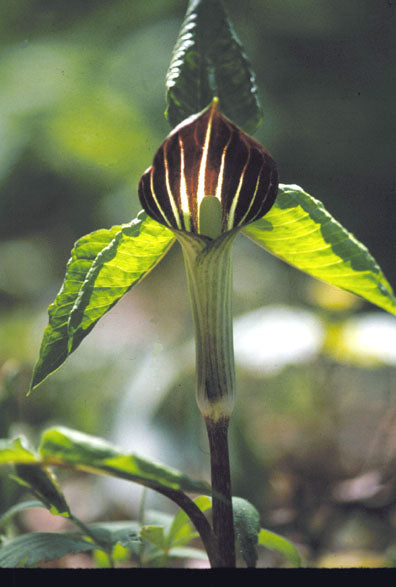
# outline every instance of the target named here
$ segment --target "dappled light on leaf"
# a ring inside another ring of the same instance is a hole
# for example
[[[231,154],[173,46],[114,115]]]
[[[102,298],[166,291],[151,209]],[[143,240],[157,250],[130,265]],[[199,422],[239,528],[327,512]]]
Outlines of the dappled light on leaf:
[[[360,242],[329,214],[322,203],[306,193],[301,187],[293,185],[280,185],[278,195],[274,205],[265,218],[245,227],[242,231],[259,245],[288,263],[312,276],[356,294],[390,312],[396,315],[396,300],[391,287],[379,266],[366,247]]]

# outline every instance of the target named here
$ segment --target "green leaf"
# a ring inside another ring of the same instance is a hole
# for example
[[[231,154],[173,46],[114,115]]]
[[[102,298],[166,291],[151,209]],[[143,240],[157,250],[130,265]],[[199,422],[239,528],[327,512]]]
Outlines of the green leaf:
[[[140,520],[141,525],[148,526],[162,526],[165,532],[169,532],[171,526],[174,518],[170,513],[158,510],[150,509],[143,511],[141,522]]]
[[[24,447],[22,438],[18,438],[13,440],[0,440],[0,464],[10,464],[15,465],[16,475],[13,475],[14,480],[30,490],[35,496],[39,498],[46,508],[50,510],[53,514],[69,517],[70,511],[65,498],[59,486],[56,478],[54,474],[46,468],[40,465],[38,458],[32,451]]]
[[[140,525],[138,522],[130,521],[117,521],[113,522],[101,522],[88,525],[87,527],[91,535],[93,535],[98,543],[106,544],[112,546],[116,545],[118,543],[125,547],[128,547],[132,552],[136,553],[141,541],[139,537]],[[81,533],[85,533],[83,529]]]
[[[30,463],[37,463],[37,457],[29,450],[24,447],[22,438],[17,438],[12,440],[6,439],[0,439],[0,465],[8,464],[23,463],[29,464]]]
[[[118,567],[117,563],[124,563],[130,561],[131,549],[123,547],[121,544],[117,543],[112,549],[111,553],[104,552],[103,550],[95,550],[93,553],[93,558],[95,567],[100,568],[111,568]],[[134,555],[138,556],[138,551],[136,548],[136,554],[133,550]],[[135,543],[138,545],[140,543]]]
[[[43,460],[49,464],[65,465],[92,472],[106,474],[136,482],[155,489],[170,489],[189,492],[210,493],[210,487],[205,483],[193,480],[179,471],[131,454],[124,454],[112,445],[101,439],[62,427],[58,428],[50,428],[43,433],[40,448],[40,454]]]
[[[270,550],[278,552],[285,556],[288,561],[295,567],[299,567],[301,564],[301,558],[296,548],[290,541],[283,537],[275,533],[265,529],[261,529],[258,536],[258,544],[267,548]]]
[[[392,314],[396,314],[396,299],[391,287],[382,272],[379,266],[366,247],[361,243],[327,212],[322,203],[309,195],[296,185],[281,185],[274,205],[265,217],[243,228],[242,232],[271,253],[297,268],[321,280],[358,295]]]
[[[13,568],[21,564],[28,567],[36,565],[42,561],[47,561],[62,557],[70,553],[74,554],[95,549],[97,546],[70,534],[49,532],[35,532],[20,536],[8,542],[0,548],[0,568]]]
[[[31,386],[31,390],[38,386],[46,377],[60,367],[69,355],[75,350],[101,317],[117,303],[130,288],[140,282],[155,266],[168,250],[174,240],[173,233],[142,213],[129,224],[96,231],[81,238],[74,246],[67,268],[65,279],[61,289],[55,300],[49,307],[49,323],[44,332],[39,358],[34,371]]]
[[[236,124],[250,133],[254,132],[262,121],[262,113],[257,96],[254,75],[242,46],[237,37],[223,7],[221,0],[190,0],[184,21],[181,27],[167,75],[166,81],[168,109],[166,114],[171,125],[174,126],[193,114],[198,113],[211,103],[214,97],[218,96],[221,111]]]
[[[260,529],[260,517],[256,508],[246,500],[238,497],[233,497],[232,500],[234,521],[235,533],[240,545],[243,558],[248,567],[255,567],[257,562],[257,550],[258,536]]]
[[[174,518],[166,539],[167,548],[172,548],[180,545],[189,543],[191,540],[199,535],[187,514],[181,509]],[[204,495],[194,499],[194,502],[203,513],[212,507],[212,502],[211,497]]]
[[[169,495],[169,490],[176,492],[186,492],[210,494],[210,487],[206,482],[197,481],[174,469],[148,460],[133,454],[125,454],[103,439],[81,433],[75,430],[60,427],[47,429],[42,436],[38,458],[22,447],[20,439],[12,441],[0,441],[0,464],[12,464],[17,465],[29,463],[29,468],[33,463],[36,467],[23,470],[23,483],[34,489],[36,494],[46,503],[51,505],[54,513],[69,512],[64,498],[51,476],[47,475],[46,467],[57,466],[64,466],[98,474],[105,474],[132,481]],[[39,466],[42,470],[40,474],[32,473]],[[75,522],[75,517],[71,516]]]
[[[8,524],[13,517],[17,515],[21,512],[31,508],[38,507],[44,508],[45,507],[41,501],[33,500],[28,500],[16,504],[12,506],[5,512],[0,516],[0,529]]]
[[[68,345],[69,338],[68,331],[68,322],[70,314],[87,275],[98,254],[107,247],[121,230],[121,226],[115,226],[108,230],[104,229],[96,231],[79,239],[75,244],[68,262],[64,281],[55,301],[48,307],[49,323],[44,332],[40,350],[39,358],[34,370],[31,386],[32,390],[43,381],[47,376],[58,368],[66,359],[69,354]]]
[[[207,553],[198,548],[182,546],[182,547],[169,546],[169,538],[165,535],[164,526],[144,526],[141,530],[140,534],[141,538],[151,543],[155,548],[149,555],[145,554],[151,564],[166,566],[167,557],[174,558],[193,558],[207,561],[208,559]],[[191,539],[199,535],[196,533],[189,538]]]
[[[161,526],[143,526],[140,533],[141,538],[148,541],[162,551],[164,551],[166,547],[166,543],[165,539],[164,528]]]
[[[65,498],[60,488],[54,473],[46,468],[38,465],[23,465],[16,465],[16,470],[17,476],[14,478],[25,486],[29,488],[34,495],[39,498],[44,505],[52,514],[70,517],[70,510]]]

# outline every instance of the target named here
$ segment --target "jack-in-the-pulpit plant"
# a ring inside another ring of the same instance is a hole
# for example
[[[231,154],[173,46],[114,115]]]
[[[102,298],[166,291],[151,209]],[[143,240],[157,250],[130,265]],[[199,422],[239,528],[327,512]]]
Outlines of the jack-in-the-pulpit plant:
[[[289,541],[260,528],[258,511],[244,499],[232,497],[227,433],[235,402],[235,376],[232,325],[232,246],[238,233],[247,236],[268,252],[312,276],[356,294],[396,315],[396,300],[391,287],[370,252],[329,214],[322,203],[296,185],[278,184],[277,165],[263,146],[250,136],[263,119],[251,67],[227,17],[221,0],[190,0],[167,76],[167,116],[173,129],[156,152],[153,163],[142,175],[137,191],[144,211],[128,224],[101,229],[81,238],[74,246],[61,290],[49,308],[49,322],[45,331],[31,385],[32,390],[63,364],[106,312],[153,269],[177,240],[183,253],[195,330],[197,402],[208,432],[211,466],[211,487],[174,470],[121,451],[101,439],[61,427],[44,431],[38,452],[32,451],[20,438],[0,442],[0,463],[15,464],[17,477],[51,512],[68,517],[79,527],[80,535],[22,536],[0,548],[0,566],[17,566],[22,560],[33,565],[46,557],[55,558],[68,553],[100,549],[113,561],[115,543],[126,545],[141,562],[141,543],[151,543],[164,566],[171,551],[195,536],[191,523],[199,533],[212,567],[236,567],[235,536],[247,567],[256,565],[258,543],[283,553],[292,564],[299,565],[299,555]],[[47,468],[61,466],[128,479],[160,492],[176,502],[181,508],[170,528],[128,524],[122,529],[84,525],[71,511],[52,473]],[[211,507],[213,523],[203,513]],[[187,492],[203,494],[193,501]]]
[[[203,112],[184,121],[173,130],[156,153],[153,164],[140,179],[139,196],[143,207],[150,216],[173,231],[182,248],[195,327],[197,388],[197,402],[207,427],[212,458],[213,520],[215,534],[222,545],[224,566],[235,566],[231,481],[228,460],[227,431],[235,400],[235,376],[231,301],[232,295],[232,274],[231,249],[236,235],[242,227],[265,215],[274,203],[278,190],[278,172],[274,160],[261,145],[221,114],[217,97]]]
[[[212,420],[230,417],[234,404],[235,375],[234,371],[231,302],[232,284],[231,247],[238,230],[247,224],[265,215],[274,203],[278,190],[278,176],[276,164],[267,151],[256,141],[221,114],[217,97],[203,112],[187,119],[173,130],[156,153],[153,164],[142,176],[139,186],[139,196],[143,207],[150,216],[173,231],[183,250],[196,331],[197,371],[197,399],[202,415]]]

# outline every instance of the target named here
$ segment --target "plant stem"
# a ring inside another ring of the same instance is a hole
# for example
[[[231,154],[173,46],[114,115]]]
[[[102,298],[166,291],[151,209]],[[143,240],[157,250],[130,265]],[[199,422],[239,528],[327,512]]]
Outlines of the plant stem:
[[[160,493],[172,500],[187,514],[193,523],[201,538],[207,553],[211,567],[225,566],[219,564],[219,557],[216,538],[208,521],[203,513],[195,503],[190,498],[180,491],[170,489],[161,487],[155,489]]]
[[[110,567],[115,568],[114,560],[112,554],[112,546],[109,546],[109,544],[100,540],[95,532],[90,529],[88,525],[87,525],[76,516],[70,512],[69,516],[71,521],[78,527],[82,530],[84,534],[91,538],[94,543],[105,552],[109,560]]]
[[[139,507],[139,513],[138,520],[141,527],[144,525],[145,513],[146,501],[147,491],[147,487],[143,487],[141,499]],[[138,551],[138,564],[139,568],[143,568],[143,561],[144,555],[145,543],[142,539]]]
[[[211,463],[212,505],[213,527],[217,540],[218,556],[218,566],[222,567],[235,568],[236,564],[235,555],[235,543],[232,502],[231,481],[229,456],[228,445],[228,430],[229,420],[224,418],[215,422],[209,419],[205,420],[209,443]]]
[[[176,234],[183,251],[195,329],[197,381],[197,402],[206,425],[209,440],[211,467],[213,528],[216,539],[218,556],[216,566],[235,568],[235,549],[230,469],[227,432],[235,401],[235,375],[231,302],[232,302],[232,272],[231,251],[236,232],[231,231],[218,238],[211,240],[202,236],[190,235],[183,233]]]

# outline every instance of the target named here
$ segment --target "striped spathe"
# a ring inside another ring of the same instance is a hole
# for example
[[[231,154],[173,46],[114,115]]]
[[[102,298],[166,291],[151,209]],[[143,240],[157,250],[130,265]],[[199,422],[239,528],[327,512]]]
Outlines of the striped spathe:
[[[168,227],[200,235],[200,215],[201,205],[205,197],[210,196],[218,200],[221,207],[221,232],[223,233],[251,222],[265,215],[274,203],[278,189],[278,176],[276,164],[264,147],[221,114],[218,107],[218,100],[215,98],[210,106],[201,113],[185,120],[171,132],[156,153],[152,166],[146,170],[139,182],[139,198],[144,209],[153,218]]]

